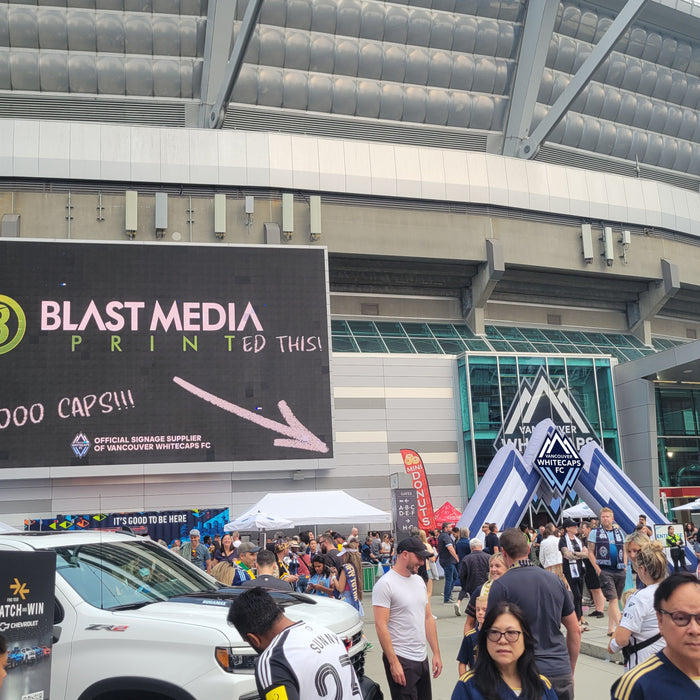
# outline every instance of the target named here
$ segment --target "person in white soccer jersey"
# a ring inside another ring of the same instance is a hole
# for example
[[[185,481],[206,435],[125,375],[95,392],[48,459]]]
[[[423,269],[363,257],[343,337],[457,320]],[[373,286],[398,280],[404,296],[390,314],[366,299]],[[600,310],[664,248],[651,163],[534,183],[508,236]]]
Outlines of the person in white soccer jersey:
[[[312,626],[302,621],[295,622],[286,617],[269,593],[261,588],[253,588],[236,597],[229,610],[228,621],[239,633],[260,655],[256,665],[255,676],[259,694],[262,699],[297,700],[326,700],[331,697],[340,700],[362,699],[360,688],[353,666],[344,645],[335,633],[325,628]]]

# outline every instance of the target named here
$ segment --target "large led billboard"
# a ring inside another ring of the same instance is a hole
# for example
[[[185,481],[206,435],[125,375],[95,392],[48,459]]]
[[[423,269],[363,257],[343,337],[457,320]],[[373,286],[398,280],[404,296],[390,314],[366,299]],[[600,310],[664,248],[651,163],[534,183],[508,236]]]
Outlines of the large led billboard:
[[[325,249],[314,247],[111,243],[0,240],[0,467],[15,467],[316,458],[332,457],[328,327],[327,265]]]

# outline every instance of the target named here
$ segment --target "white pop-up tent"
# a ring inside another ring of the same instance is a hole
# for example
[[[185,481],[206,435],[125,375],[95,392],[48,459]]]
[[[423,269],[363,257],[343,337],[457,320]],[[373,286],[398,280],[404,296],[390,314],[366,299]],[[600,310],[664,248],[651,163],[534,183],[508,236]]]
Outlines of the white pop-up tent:
[[[340,490],[291,492],[267,494],[246,512],[261,511],[291,521],[295,527],[306,525],[361,524],[391,524],[391,515],[359,500]]]

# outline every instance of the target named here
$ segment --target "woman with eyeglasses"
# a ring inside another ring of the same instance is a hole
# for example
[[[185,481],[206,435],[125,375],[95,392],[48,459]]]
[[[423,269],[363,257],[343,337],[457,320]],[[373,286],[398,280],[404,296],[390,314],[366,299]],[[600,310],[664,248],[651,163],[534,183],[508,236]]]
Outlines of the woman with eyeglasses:
[[[608,646],[610,652],[622,651],[626,669],[631,669],[665,647],[665,640],[661,637],[656,613],[654,606],[654,596],[659,585],[667,576],[668,562],[661,542],[649,539],[636,553],[635,560],[637,574],[645,587],[633,593],[627,601],[620,622]]]
[[[474,667],[460,678],[452,694],[452,700],[556,700],[557,696],[548,680],[538,672],[535,660],[534,648],[535,644],[530,628],[520,608],[516,605],[503,601],[494,606],[486,615],[479,634],[479,650]]]

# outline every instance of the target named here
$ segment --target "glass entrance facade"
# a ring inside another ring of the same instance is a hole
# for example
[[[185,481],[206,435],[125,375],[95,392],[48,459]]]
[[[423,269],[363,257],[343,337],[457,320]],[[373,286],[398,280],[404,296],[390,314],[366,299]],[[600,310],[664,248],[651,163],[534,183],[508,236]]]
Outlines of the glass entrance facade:
[[[612,385],[611,362],[609,358],[577,356],[555,356],[477,355],[467,354],[458,359],[462,413],[462,428],[466,465],[466,480],[467,496],[471,497],[478,483],[504,439],[502,432],[512,407],[525,380],[531,385],[543,372],[557,393],[561,392],[573,399],[584,416],[594,436],[613,459],[619,463],[620,456]],[[521,429],[522,438],[513,438],[521,451],[527,439],[527,426]],[[550,417],[558,425],[560,417],[552,410]]]
[[[695,388],[672,386],[657,383],[656,390],[657,426],[660,487],[684,487],[700,485],[700,387]]]

